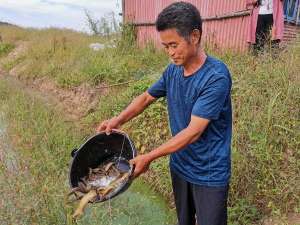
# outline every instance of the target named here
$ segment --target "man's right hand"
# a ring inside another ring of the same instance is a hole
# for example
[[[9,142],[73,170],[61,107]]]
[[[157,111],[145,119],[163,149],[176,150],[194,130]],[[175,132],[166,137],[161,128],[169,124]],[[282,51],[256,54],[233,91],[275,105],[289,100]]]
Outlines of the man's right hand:
[[[101,123],[100,124],[96,129],[96,132],[100,132],[105,131],[108,136],[110,134],[112,129],[118,129],[121,125],[121,121],[117,118],[119,117],[114,117],[108,120],[106,120]]]

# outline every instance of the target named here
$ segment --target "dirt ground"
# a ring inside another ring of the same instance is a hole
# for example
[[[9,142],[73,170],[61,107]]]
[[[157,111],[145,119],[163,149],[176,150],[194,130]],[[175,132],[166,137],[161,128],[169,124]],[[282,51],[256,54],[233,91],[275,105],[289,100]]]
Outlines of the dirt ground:
[[[286,218],[280,218],[276,217],[268,218],[263,221],[263,225],[300,225],[300,214],[298,213],[290,213],[292,214],[288,214]]]
[[[11,82],[15,82],[17,86],[21,88],[27,92],[39,92],[42,97],[57,108],[61,108],[63,112],[65,112],[66,116],[72,120],[78,120],[86,115],[91,112],[95,110],[98,104],[100,96],[108,94],[108,89],[103,83],[96,87],[92,87],[88,84],[83,84],[77,87],[67,89],[63,89],[59,87],[51,80],[45,77],[32,80],[26,80],[22,79],[22,71],[26,65],[22,64],[18,64],[14,67],[8,72],[5,71],[2,66],[4,64],[13,61],[27,52],[27,42],[18,42],[16,48],[5,58],[1,59],[0,64],[0,77],[7,79]]]

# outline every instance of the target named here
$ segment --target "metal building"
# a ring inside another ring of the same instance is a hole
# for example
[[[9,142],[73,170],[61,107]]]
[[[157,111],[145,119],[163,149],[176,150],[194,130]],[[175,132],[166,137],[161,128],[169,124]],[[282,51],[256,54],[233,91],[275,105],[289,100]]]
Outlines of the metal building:
[[[246,39],[248,29],[248,25],[250,17],[250,11],[246,9],[246,0],[185,0],[195,5],[200,11],[203,21],[203,34],[202,41],[218,49],[230,48],[231,49],[242,51],[246,50],[248,46]],[[160,46],[159,37],[154,25],[156,18],[160,11],[167,6],[176,1],[172,0],[122,0],[123,16],[123,21],[134,24],[136,28],[137,41],[139,45],[143,45],[147,42],[152,41],[156,46]],[[300,4],[300,0],[285,0],[284,7],[286,23],[284,38],[284,42],[296,37],[296,34],[300,32],[299,8]]]

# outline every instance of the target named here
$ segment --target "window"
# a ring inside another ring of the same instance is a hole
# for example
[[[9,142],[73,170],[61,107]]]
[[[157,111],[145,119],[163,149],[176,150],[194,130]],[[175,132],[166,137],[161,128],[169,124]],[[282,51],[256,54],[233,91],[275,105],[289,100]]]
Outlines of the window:
[[[286,21],[300,25],[300,0],[284,0],[284,16]]]

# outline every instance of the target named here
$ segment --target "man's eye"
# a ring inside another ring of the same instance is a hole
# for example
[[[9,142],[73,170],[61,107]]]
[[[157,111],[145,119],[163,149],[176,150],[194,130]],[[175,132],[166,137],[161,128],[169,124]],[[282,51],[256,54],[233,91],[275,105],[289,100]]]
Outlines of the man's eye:
[[[177,48],[177,45],[175,44],[169,45],[173,48]]]

